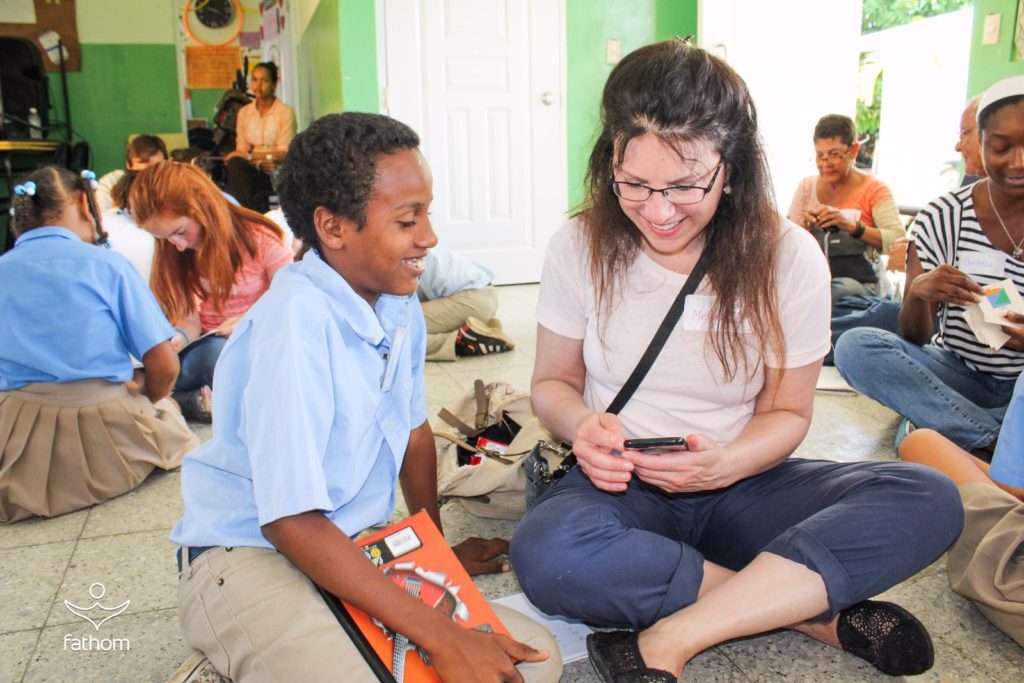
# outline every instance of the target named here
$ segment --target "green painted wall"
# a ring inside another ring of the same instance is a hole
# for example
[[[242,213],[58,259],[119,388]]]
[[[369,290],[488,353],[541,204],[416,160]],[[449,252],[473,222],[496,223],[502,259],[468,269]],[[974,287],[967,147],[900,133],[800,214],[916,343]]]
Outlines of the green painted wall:
[[[1018,0],[976,0],[974,22],[972,36],[968,82],[968,97],[979,94],[997,81],[1010,76],[1024,74],[1024,61],[1015,61],[1011,59],[1013,49],[1012,38],[1016,20],[1016,11]],[[985,17],[993,13],[1002,14],[999,42],[994,45],[982,45],[982,36]]]
[[[605,63],[606,40],[610,38],[621,40],[623,55],[649,43],[676,35],[697,34],[697,0],[610,0],[603,2],[588,0],[567,0],[567,106],[568,194],[570,207],[576,207],[583,199],[583,180],[589,155],[599,127],[599,108],[602,89],[612,66]]]
[[[346,111],[379,112],[375,7],[375,3],[370,0],[346,0],[340,4],[340,35],[342,91],[342,102]]]
[[[73,128],[78,134],[89,142],[93,156],[92,168],[99,174],[122,167],[124,149],[130,134],[171,132],[180,130],[175,49],[173,45],[147,44],[94,44],[82,43],[82,71],[67,74]],[[55,106],[50,117],[63,119],[63,99],[59,74],[50,73],[50,87]]]
[[[343,100],[340,39],[340,0],[320,0],[312,17],[298,42],[298,66],[299,96],[302,106],[298,129],[303,130],[312,121],[327,113],[342,111]]]
[[[659,41],[677,36],[684,37],[691,34],[696,36],[698,31],[698,0],[657,0],[655,15],[655,40]]]
[[[217,104],[224,93],[226,89],[223,88],[219,89],[191,89],[190,96],[192,107],[192,118],[202,118],[211,121]]]

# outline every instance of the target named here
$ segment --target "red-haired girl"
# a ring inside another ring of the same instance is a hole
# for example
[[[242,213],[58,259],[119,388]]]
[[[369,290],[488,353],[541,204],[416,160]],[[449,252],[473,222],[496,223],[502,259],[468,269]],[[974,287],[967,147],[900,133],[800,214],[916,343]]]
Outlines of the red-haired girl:
[[[216,360],[239,319],[268,288],[275,271],[292,261],[292,252],[284,245],[281,228],[261,215],[230,203],[211,180],[196,166],[168,162],[151,166],[140,173],[131,187],[130,206],[137,223],[158,239],[150,286],[177,332],[173,344],[181,353],[181,373],[173,392],[187,418],[209,422],[209,395]]]

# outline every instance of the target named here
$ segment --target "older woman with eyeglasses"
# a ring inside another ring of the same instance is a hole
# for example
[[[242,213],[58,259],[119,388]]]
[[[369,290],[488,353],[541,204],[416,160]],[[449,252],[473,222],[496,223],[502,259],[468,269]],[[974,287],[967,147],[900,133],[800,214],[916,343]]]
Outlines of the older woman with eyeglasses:
[[[832,277],[832,304],[846,295],[877,295],[877,277],[873,264],[878,253],[887,253],[891,243],[905,235],[896,204],[888,187],[881,181],[856,169],[854,163],[859,149],[854,122],[849,117],[833,114],[822,117],[816,125],[813,138],[819,175],[805,178],[795,192],[788,214],[789,219],[810,231],[828,258]]]

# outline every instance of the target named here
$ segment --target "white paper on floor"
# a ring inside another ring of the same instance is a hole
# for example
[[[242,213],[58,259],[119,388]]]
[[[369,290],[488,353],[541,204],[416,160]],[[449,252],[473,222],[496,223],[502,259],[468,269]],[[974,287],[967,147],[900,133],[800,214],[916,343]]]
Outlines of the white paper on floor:
[[[557,643],[561,652],[563,663],[567,664],[587,657],[586,642],[586,636],[593,631],[585,624],[566,620],[548,615],[542,612],[537,608],[521,592],[512,595],[490,601],[517,611],[543,625],[551,632]]]
[[[832,366],[823,366],[820,373],[816,386],[816,391],[823,393],[850,396],[855,396],[857,393],[842,377],[836,368]]]

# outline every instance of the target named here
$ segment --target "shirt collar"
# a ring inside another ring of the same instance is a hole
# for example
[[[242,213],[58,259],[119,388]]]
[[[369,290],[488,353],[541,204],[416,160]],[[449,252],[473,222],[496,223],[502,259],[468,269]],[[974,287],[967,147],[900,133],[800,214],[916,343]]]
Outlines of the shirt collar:
[[[379,296],[375,307],[371,309],[364,298],[358,295],[347,281],[324,261],[315,248],[309,250],[296,267],[303,274],[330,297],[346,314],[346,319],[351,328],[358,336],[374,346],[378,346],[388,338],[395,328],[406,324],[408,317],[408,306],[413,296],[398,296],[383,294]]]
[[[15,246],[31,241],[51,237],[57,237],[74,241],[82,242],[82,239],[66,228],[55,226],[48,226],[31,229],[19,236],[15,242]]]

